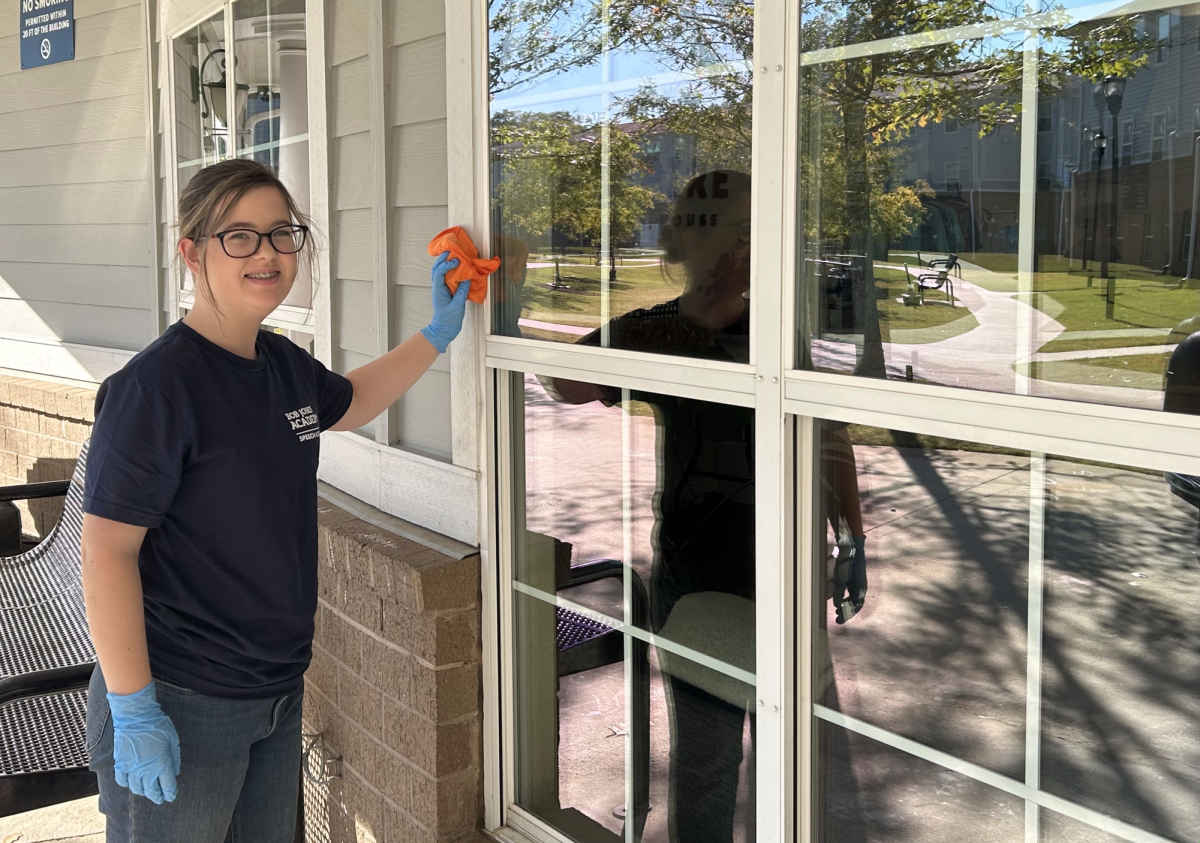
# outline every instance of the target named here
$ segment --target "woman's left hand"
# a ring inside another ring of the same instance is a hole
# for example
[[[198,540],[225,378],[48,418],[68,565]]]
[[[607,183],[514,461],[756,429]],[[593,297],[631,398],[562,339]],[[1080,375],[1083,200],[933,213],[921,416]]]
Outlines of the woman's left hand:
[[[433,317],[431,323],[420,332],[440,353],[444,353],[450,344],[461,331],[470,285],[468,281],[461,282],[452,296],[445,281],[445,275],[458,266],[459,260],[450,258],[450,251],[445,251],[436,260],[431,272],[433,309]]]

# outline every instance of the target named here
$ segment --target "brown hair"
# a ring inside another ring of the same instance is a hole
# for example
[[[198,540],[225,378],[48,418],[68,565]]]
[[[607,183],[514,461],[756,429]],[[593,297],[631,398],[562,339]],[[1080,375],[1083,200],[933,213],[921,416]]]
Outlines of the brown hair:
[[[260,187],[274,187],[282,195],[290,217],[298,224],[309,226],[309,239],[315,238],[311,220],[301,210],[283,183],[269,167],[252,159],[233,158],[202,168],[188,183],[180,193],[178,219],[178,243],[187,238],[201,245],[200,265],[202,277],[206,270],[206,243],[216,231],[234,205],[249,192]],[[310,243],[306,243],[304,260],[314,287],[317,282],[315,250]],[[220,316],[220,310],[206,281],[197,276],[196,285],[199,291]]]

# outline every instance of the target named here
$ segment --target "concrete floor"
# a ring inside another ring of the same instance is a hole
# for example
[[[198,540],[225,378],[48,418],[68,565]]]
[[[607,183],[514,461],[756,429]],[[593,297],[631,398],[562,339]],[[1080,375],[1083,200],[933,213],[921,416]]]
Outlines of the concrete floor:
[[[83,799],[6,817],[0,817],[0,843],[83,843],[104,843],[104,818],[97,808],[98,797],[94,796]]]

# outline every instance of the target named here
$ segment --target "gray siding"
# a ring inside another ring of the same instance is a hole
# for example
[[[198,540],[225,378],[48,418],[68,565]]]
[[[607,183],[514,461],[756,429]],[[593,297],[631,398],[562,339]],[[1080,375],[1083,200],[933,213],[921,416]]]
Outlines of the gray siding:
[[[427,253],[428,240],[452,223],[447,219],[446,37],[444,4],[421,0],[399,0],[392,6],[389,113],[391,120],[388,155],[391,180],[388,193],[393,212],[389,271],[396,288],[393,297],[395,339],[403,340],[428,323],[432,311],[428,273],[432,260]],[[444,355],[400,402],[400,445],[433,456],[449,458],[452,450],[451,429],[451,394],[448,358]]]
[[[7,353],[0,365],[18,365],[36,374],[81,375],[61,369],[62,355],[39,352],[67,342],[136,352],[155,337],[153,230],[154,209],[153,150],[146,149],[148,75],[142,5],[130,0],[75,0],[76,60],[21,72],[16,7],[0,17],[0,336]],[[108,371],[87,371],[96,380]]]
[[[375,227],[379,214],[388,213],[388,280],[392,285],[392,338],[400,343],[427,323],[431,314],[427,244],[434,235],[447,226],[447,177],[444,6],[424,0],[401,0],[388,6],[392,26],[386,42],[388,126],[372,126],[370,90],[384,81],[371,78],[367,39],[368,6],[360,0],[332,0],[326,34],[329,47],[329,109],[332,249],[333,367],[344,373],[378,356]],[[399,446],[444,459],[451,455],[450,388],[448,361],[442,358],[399,404]],[[386,173],[376,172],[378,132],[383,132],[387,159]],[[386,183],[388,208],[375,208],[377,186]]]

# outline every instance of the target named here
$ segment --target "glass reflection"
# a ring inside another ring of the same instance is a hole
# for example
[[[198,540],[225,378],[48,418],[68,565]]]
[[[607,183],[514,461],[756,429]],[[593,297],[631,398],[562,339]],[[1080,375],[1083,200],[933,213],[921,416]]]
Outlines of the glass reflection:
[[[172,41],[175,74],[176,123],[175,127],[177,179],[180,191],[200,169],[229,155],[228,117],[226,107],[226,68],[224,22],[224,13],[218,13]]]
[[[1190,842],[1200,828],[1200,732],[1200,570],[1200,501],[1179,486],[1178,475],[1041,455],[896,431],[823,422],[820,439],[820,548],[812,682],[820,736],[816,755],[822,840],[984,839],[967,830],[957,808],[940,798],[914,814],[910,794],[932,785],[905,777],[927,763],[905,758],[897,737],[950,756],[1070,801],[1086,811],[1085,823],[1028,806],[1041,840],[1105,841],[1151,835],[1156,839]],[[848,593],[870,581],[860,611],[847,614]],[[859,499],[861,538],[848,522],[846,503]],[[925,823],[951,831],[920,835],[911,831]],[[870,741],[856,730],[879,728]]]
[[[235,97],[234,117],[237,156],[252,158],[272,168],[287,187],[302,212],[308,213],[310,205],[305,0],[240,0],[234,6]],[[284,304],[307,308],[312,306],[312,281],[306,263],[301,261],[301,269]]]
[[[1041,772],[1043,789],[1170,840],[1192,841],[1200,831],[1200,672],[1200,570],[1196,569],[1198,523],[1196,502],[1177,495],[1161,473],[1056,458],[1047,460],[1046,479],[1045,582]]]
[[[823,606],[818,613],[814,698],[823,706],[1018,779],[1024,768],[1026,613],[1030,459],[1027,453],[868,427],[821,422],[821,513]]]
[[[584,3],[578,0],[534,4],[509,0],[492,4],[490,56],[492,172],[494,251],[508,264],[497,293],[493,324],[500,334],[571,343],[598,330],[594,345],[688,356],[707,356],[718,335],[742,319],[749,285],[748,246],[753,4],[742,0],[696,0],[658,6]],[[633,325],[636,318],[674,322],[666,331]],[[635,313],[621,332],[607,330],[613,316]]]
[[[986,20],[1021,17],[1024,8],[965,3],[864,5],[854,1],[803,6],[800,165],[799,367],[984,390],[1161,409],[1167,359],[1177,344],[1200,329],[1195,260],[1197,137],[1200,127],[1200,19],[1195,6],[1093,19],[1065,9],[1047,11],[1059,20],[1033,41],[1014,23],[971,31]],[[955,27],[941,45],[936,35]],[[920,29],[920,42],[903,37]]]
[[[637,819],[634,833],[647,840],[705,843],[754,840],[754,463],[753,410],[556,378],[526,378],[513,391],[517,482],[514,492],[518,540],[514,564],[518,723],[518,802],[568,833],[589,841],[624,832],[612,808],[624,802],[628,780],[639,810],[622,814]],[[615,730],[613,740],[598,741],[596,715]]]

